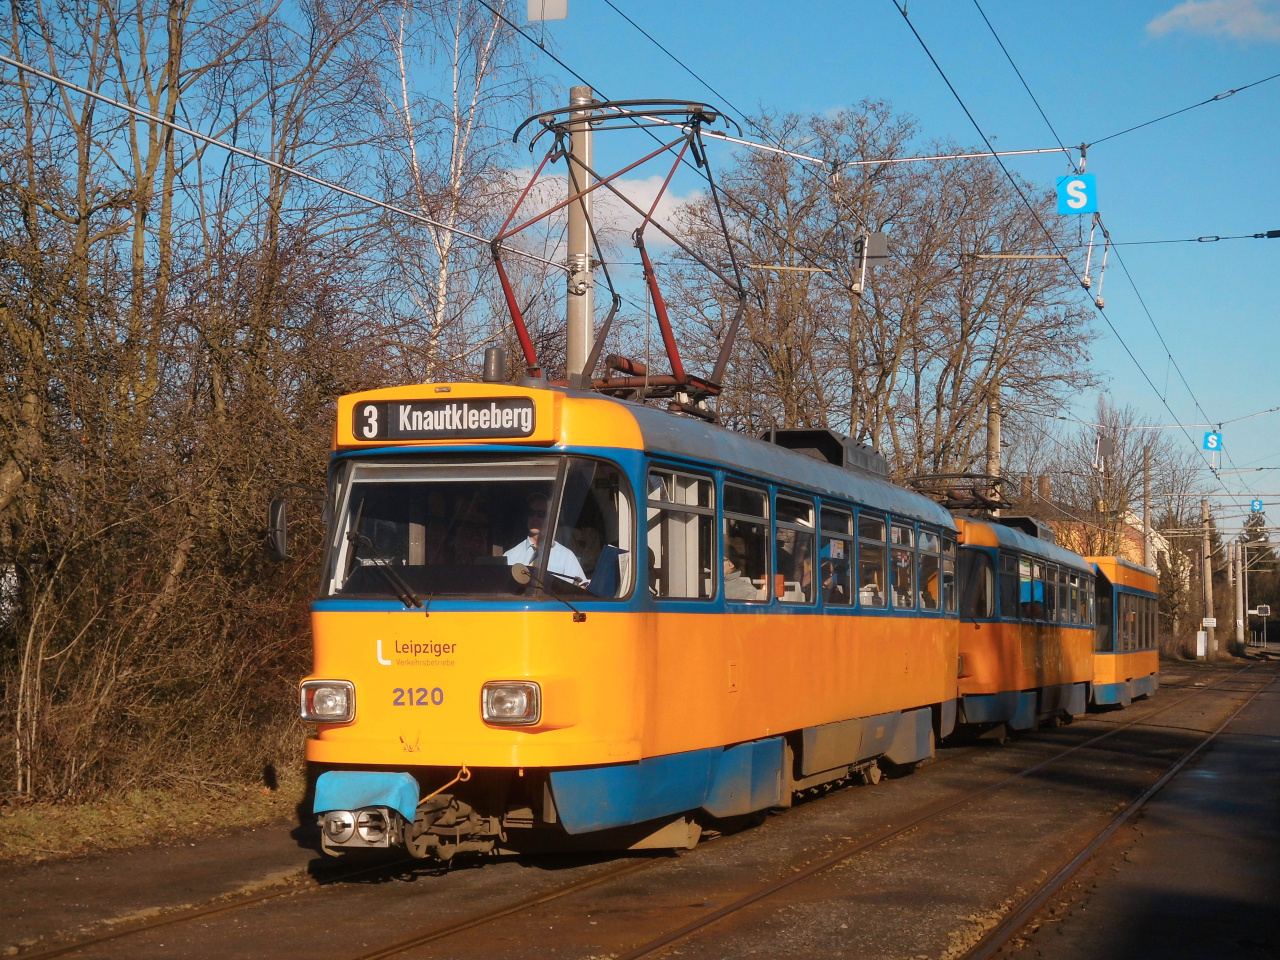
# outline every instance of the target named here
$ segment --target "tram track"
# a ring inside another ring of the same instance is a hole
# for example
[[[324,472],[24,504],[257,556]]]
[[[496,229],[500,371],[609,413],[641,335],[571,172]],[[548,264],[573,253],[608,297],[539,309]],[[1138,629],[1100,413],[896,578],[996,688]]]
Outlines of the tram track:
[[[592,878],[588,878],[466,920],[461,921],[433,930],[424,932],[360,955],[354,960],[382,960],[506,917],[565,897],[604,883],[651,867],[658,863],[663,862],[663,858],[652,858],[636,863],[629,863]]]
[[[143,921],[118,927],[99,934],[40,950],[22,954],[23,960],[48,960],[88,949],[94,946],[176,925],[227,913],[284,897],[302,895],[313,889],[322,889],[370,874],[393,871],[403,866],[421,862],[407,858],[402,861],[392,861],[337,873],[318,882],[311,888],[301,888],[285,885],[279,888],[248,895],[225,897],[200,906],[175,909]]]
[[[1235,679],[1250,669],[1252,665],[1233,674],[1071,747],[1067,748],[1012,775],[958,797],[948,798],[914,812],[873,835],[845,847],[789,875],[764,886],[687,924],[617,956],[615,960],[639,960],[694,936],[712,925],[780,892],[803,882],[861,854],[934,820],[944,814],[1009,786],[1079,751],[1092,747],[1194,698],[1200,694]],[[1169,779],[1209,741],[1204,739],[1193,753],[1178,762],[1176,769],[1166,775]],[[1258,689],[1247,702],[1252,702],[1274,679]],[[1162,786],[1168,780],[1163,776],[1158,783]],[[1243,705],[1232,714],[1232,718],[1242,709]]]
[[[1159,705],[1006,777],[975,790],[916,809],[879,830],[693,921],[618,956],[618,960],[637,960],[697,934],[721,920],[925,824],[946,813],[1021,780],[1069,756],[1103,742],[1236,679],[1251,669],[1251,665],[1166,703]],[[41,950],[22,953],[25,960],[41,960],[69,955],[95,946],[244,909],[288,897],[304,897],[366,875],[393,872],[407,866],[422,866],[422,860],[405,859],[337,873],[310,887],[289,886],[167,913],[147,920]],[[432,928],[357,955],[351,960],[383,960],[544,905],[670,861],[663,856],[625,863],[612,869],[443,926]],[[1186,682],[1163,684],[1164,690],[1187,689]]]
[[[739,913],[744,909],[921,826],[953,810],[1023,779],[1069,756],[1103,742],[1239,677],[1251,669],[1251,665],[1167,703],[1158,706],[997,781],[959,796],[947,798],[911,812],[882,829],[700,917],[628,951],[614,954],[616,960],[638,960],[693,937],[719,921]],[[610,874],[581,885],[571,885],[553,893],[473,918],[413,936],[355,956],[350,960],[383,960],[538,906],[617,878]]]
[[[1276,684],[1280,677],[1273,677],[1269,682],[1260,687],[1211,732],[1185,753],[1152,784],[1124,808],[1083,847],[1068,859],[1041,884],[1027,894],[1022,901],[966,953],[960,960],[987,960],[1020,934],[1073,876],[1080,871],[1120,828],[1138,813],[1194,759],[1217,739],[1238,716],[1264,692]]]

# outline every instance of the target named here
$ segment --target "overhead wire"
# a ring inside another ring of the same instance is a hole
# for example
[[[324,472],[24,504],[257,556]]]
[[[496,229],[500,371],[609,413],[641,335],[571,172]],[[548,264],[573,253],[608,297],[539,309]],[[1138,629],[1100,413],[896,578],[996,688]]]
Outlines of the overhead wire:
[[[1008,156],[1064,152],[1075,169],[1075,161],[1054,131],[1059,147],[1016,151],[996,151],[984,136],[988,151],[904,158],[884,158],[876,160],[841,161],[841,166],[857,166],[926,161],[989,158]],[[610,1],[606,0],[607,5],[667,56],[675,62],[714,95],[735,110],[746,124],[759,132],[763,139],[769,139],[766,132],[701,76],[662,44],[652,35]],[[773,145],[756,143],[713,131],[703,131],[704,135],[741,144],[748,147],[784,155],[805,162],[826,167],[826,161]],[[783,237],[767,223],[762,223],[763,228],[784,246],[797,254],[802,261],[809,263],[816,272],[831,273],[828,269],[820,266],[817,261],[789,239]],[[815,176],[820,186],[831,189],[837,174],[834,170],[830,176]],[[567,67],[558,57],[548,54],[583,83],[591,86],[581,75]],[[851,208],[846,211],[862,228],[869,230]],[[485,0],[479,1],[499,16],[503,16],[492,9]],[[509,25],[521,33],[521,29],[503,17]],[[657,137],[651,131],[647,131],[652,136]],[[918,277],[913,270],[908,270],[914,275]],[[533,42],[542,49],[542,45]],[[726,197],[731,202],[733,197]]]
[[[1116,251],[1116,259],[1120,264],[1127,280],[1165,351],[1169,363],[1178,376],[1199,413],[1207,420],[1212,419],[1202,405],[1192,388],[1162,334],[1149,307],[1137,286],[1135,281],[1120,252]],[[1222,449],[1223,457],[1233,467],[1237,467],[1228,446],[1224,445]],[[1218,479],[1223,490],[1228,490],[1217,469],[1209,462],[1209,469]],[[1243,510],[1243,506],[1237,502],[1236,507]],[[1241,496],[1251,496],[1247,490]],[[1188,440],[1194,444],[1194,440],[1188,435]],[[1199,451],[1203,461],[1203,451]]]
[[[40,69],[23,61],[0,54],[0,62],[19,70],[123,111],[140,118],[220,149],[362,202],[445,232],[488,245],[491,239],[463,229],[446,225],[432,218],[395,204],[388,203],[310,173],[295,166],[266,157],[144,110]],[[568,268],[564,265],[518,248],[507,248],[513,254],[562,269]]]
[[[605,0],[606,5],[626,21],[659,49],[688,73],[716,97],[734,110],[742,121],[756,130],[765,139],[769,139],[752,118],[734,104],[707,81],[681,60],[634,20],[619,8],[610,0]]]
[[[607,95],[547,48],[486,0],[478,0],[479,3],[504,22],[519,35],[526,39],[581,83],[589,87],[607,100]],[[814,266],[822,266],[798,246],[783,236],[766,223],[761,222],[761,226],[783,246],[794,251],[803,260]],[[784,149],[774,148],[764,145],[753,144],[749,141],[741,141],[748,146],[754,146],[780,153],[792,154]],[[637,120],[636,125],[657,142],[657,136],[652,130]],[[736,202],[731,195],[725,195],[725,200],[742,211],[741,205]],[[695,169],[691,160],[685,158],[682,162],[685,167]],[[715,132],[703,130],[701,135],[706,136]],[[672,56],[664,47],[664,52]]]
[[[959,154],[952,156],[932,158],[886,158],[887,162],[905,162],[911,160],[940,159],[958,159],[972,157],[989,157],[996,160],[1027,208],[1055,249],[1061,249],[1042,221],[1023,191],[1002,160],[1002,155],[1015,155],[1024,153],[1063,152],[1071,159],[1070,151],[1065,145],[1032,91],[977,0],[973,1],[1016,74],[1058,143],[1058,150],[1014,151],[1001,152],[996,151],[964,102],[908,17],[906,11],[893,0],[895,8],[902,14],[916,38],[979,134],[988,150],[987,154]],[[634,20],[609,0],[605,3],[667,56],[679,65],[704,87],[736,112],[749,125],[761,133],[764,139],[769,139],[755,122],[694,70],[681,60]],[[505,22],[518,33],[526,38],[571,75],[594,90],[598,89],[564,61],[546,48],[545,43],[540,43],[485,0],[479,0],[480,3]],[[1150,387],[1157,395],[1170,414],[1174,414],[1163,394],[1157,388],[1133,352],[1102,308],[1097,308],[1100,314]],[[750,147],[765,149],[785,154],[794,158],[814,163],[823,163],[819,158],[809,157],[780,147],[766,144],[758,144],[709,131],[705,133]],[[1198,401],[1173,357],[1144,301],[1143,306],[1152,325],[1166,350],[1166,354],[1195,403],[1197,408],[1207,419],[1207,415]],[[801,259],[817,267],[817,261],[806,255],[804,251],[775,233],[776,238],[782,241],[799,255]],[[1217,99],[1222,99],[1232,94],[1275,78],[1272,76],[1203,102],[1207,103]],[[1131,286],[1141,301],[1141,296],[1126,266],[1121,262]],[[1157,121],[1153,120],[1103,139],[1113,139],[1114,137]],[[820,179],[826,186],[830,186],[830,180],[824,177]],[[1183,429],[1188,441],[1194,443],[1193,439]],[[1175,115],[1202,103],[1167,116]],[[878,161],[861,161],[861,163],[874,163]],[[652,136],[656,139],[656,135],[650,131],[646,131]],[[1209,464],[1210,471],[1214,473],[1214,468]],[[766,226],[770,233],[774,233],[771,228]],[[1072,159],[1073,168],[1078,168]],[[1069,266],[1074,274],[1074,269]]]
[[[1042,118],[1062,150],[1071,159],[1070,153],[1019,69],[980,4],[978,0],[973,0],[974,4],[1018,78]],[[1072,161],[1074,170],[1080,171],[1079,164]]]
[[[1208,243],[1222,241],[1244,239],[1275,239],[1280,238],[1280,230],[1269,230],[1264,232],[1251,234],[1226,236],[1216,235],[1208,235],[1190,238],[1137,241],[1112,241],[1111,246],[1146,245],[1188,243]]]
[[[1280,78],[1280,73],[1276,73],[1240,87],[1225,91],[1207,99],[1124,129],[1120,131],[1090,142],[1088,146],[1092,147],[1102,143],[1200,107],[1224,100],[1235,94],[1278,78]]]
[[[990,141],[965,102],[921,35],[908,15],[906,9],[896,0],[889,0],[902,16],[904,21],[966,116],[986,146],[991,149]],[[1098,306],[1094,301],[1095,308],[1151,389],[1160,399],[1173,418],[1177,420],[1177,415],[1168,404],[1167,400],[1156,387],[1151,378],[1103,308]],[[996,156],[995,160],[1052,246],[1061,253],[1061,247],[1052,233],[1043,222],[1034,206],[1026,196],[1021,186],[1001,158]],[[1203,453],[1197,446],[1197,453],[1209,468],[1211,473],[1217,476],[1211,463],[1205,460]],[[1067,267],[1081,284],[1083,279],[1068,261]],[[1209,420],[1193,393],[1197,409]],[[1183,433],[1194,447],[1194,440],[1184,428]],[[1148,311],[1148,316],[1154,326],[1154,319]],[[1130,276],[1130,282],[1136,291],[1136,286]],[[1172,355],[1170,351],[1168,355],[1172,361]],[[1218,477],[1219,485],[1223,482]]]

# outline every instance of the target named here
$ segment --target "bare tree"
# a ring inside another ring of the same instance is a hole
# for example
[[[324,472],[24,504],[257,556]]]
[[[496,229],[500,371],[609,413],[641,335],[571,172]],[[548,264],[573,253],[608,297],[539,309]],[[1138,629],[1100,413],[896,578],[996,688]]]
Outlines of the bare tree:
[[[406,179],[390,161],[387,115],[370,111],[402,70],[421,85],[412,99],[419,180],[409,179],[414,204],[431,216],[482,229],[493,214],[478,201],[510,168],[498,107],[528,93],[528,78],[509,41],[467,3],[421,4],[412,11],[414,63],[386,42],[396,8],[358,1],[111,0],[67,4],[11,4],[9,54],[133,105],[154,118],[132,116],[19,71],[0,74],[0,105],[12,121],[0,128],[0,667],[3,690],[0,774],[22,795],[75,797],[134,784],[201,782],[260,770],[265,754],[299,755],[290,691],[306,662],[306,610],[319,534],[317,519],[298,518],[299,560],[281,569],[267,564],[260,538],[262,504],[285,483],[323,484],[334,396],[403,375],[406,355],[434,357],[445,342],[469,343],[488,320],[465,305],[480,302],[482,259],[465,249],[424,246],[378,211],[295,175],[296,169],[404,203]],[[259,165],[173,132],[174,121],[268,157],[280,166]],[[441,37],[449,37],[448,69],[436,69]]]
[[[972,254],[993,252],[1044,253],[1051,248],[1041,223],[1056,231],[1044,196],[1035,196],[1037,221],[999,169],[988,163],[955,163],[915,168],[904,165],[851,166],[848,161],[900,154],[914,137],[914,126],[881,103],[868,103],[830,118],[763,118],[758,122],[780,143],[824,157],[837,176],[820,175],[779,154],[744,153],[722,178],[731,238],[741,262],[762,265],[750,272],[750,308],[721,410],[751,430],[766,424],[830,426],[883,449],[900,475],[968,470],[981,454],[987,397],[1002,391],[1046,412],[1068,394],[1093,382],[1087,366],[1090,334],[1064,264],[1053,260],[978,260]],[[687,328],[709,354],[722,334],[733,303],[691,269],[678,272],[679,305],[691,320]],[[683,228],[699,245],[726,260],[715,211],[705,198],[684,210]],[[859,291],[858,237],[869,231],[888,231],[891,257],[873,269],[867,291]]]

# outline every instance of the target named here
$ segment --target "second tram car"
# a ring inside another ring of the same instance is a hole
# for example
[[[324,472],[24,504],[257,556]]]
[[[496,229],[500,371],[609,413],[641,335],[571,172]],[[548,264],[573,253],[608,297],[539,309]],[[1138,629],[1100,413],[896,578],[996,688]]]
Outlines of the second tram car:
[[[1004,522],[956,518],[960,534],[963,605],[960,629],[959,722],[978,726],[1004,724],[1015,730],[1029,730],[1045,719],[1085,714],[1094,675],[1095,588],[1093,572],[1087,560],[1057,545],[1041,533],[1044,528],[1028,518],[1009,518]]]

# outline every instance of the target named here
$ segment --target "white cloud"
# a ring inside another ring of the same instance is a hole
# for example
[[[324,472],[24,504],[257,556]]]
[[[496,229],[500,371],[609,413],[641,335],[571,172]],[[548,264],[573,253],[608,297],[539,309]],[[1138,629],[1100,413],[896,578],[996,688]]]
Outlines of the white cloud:
[[[1274,0],[1187,0],[1148,23],[1146,29],[1149,34],[1159,36],[1178,31],[1200,35],[1223,36],[1242,41],[1258,40],[1265,41],[1280,41],[1280,4]]]
[[[631,234],[643,218],[604,186],[592,192],[594,224],[600,241],[607,247],[613,247],[616,255],[624,257],[631,248]],[[514,222],[519,223],[560,202],[567,196],[567,177],[559,173],[540,177]],[[646,212],[652,205],[665,179],[665,173],[645,178],[620,178],[610,182],[620,193]],[[694,189],[684,194],[677,194],[669,187],[662,197],[653,215],[653,221],[679,237],[672,218],[678,206],[701,197],[701,191]],[[652,224],[645,232],[646,245],[652,249],[673,246]],[[553,223],[563,223],[564,210],[552,216]],[[517,171],[517,177],[527,179],[530,172]],[[638,255],[632,250],[631,255],[638,261]]]
[[[641,216],[605,188],[595,191],[596,202],[594,214],[599,224],[606,223],[615,230],[625,233],[628,243],[631,234],[641,221]],[[665,179],[665,175],[656,175],[651,177],[639,179],[621,178],[614,182],[619,192],[647,212],[652,205]],[[672,217],[679,205],[698,199],[702,191],[693,190],[683,195],[675,194],[669,187],[662,197],[654,213],[653,220],[677,236]],[[646,244],[652,246],[669,245],[669,241],[659,232],[651,227],[645,231]]]

